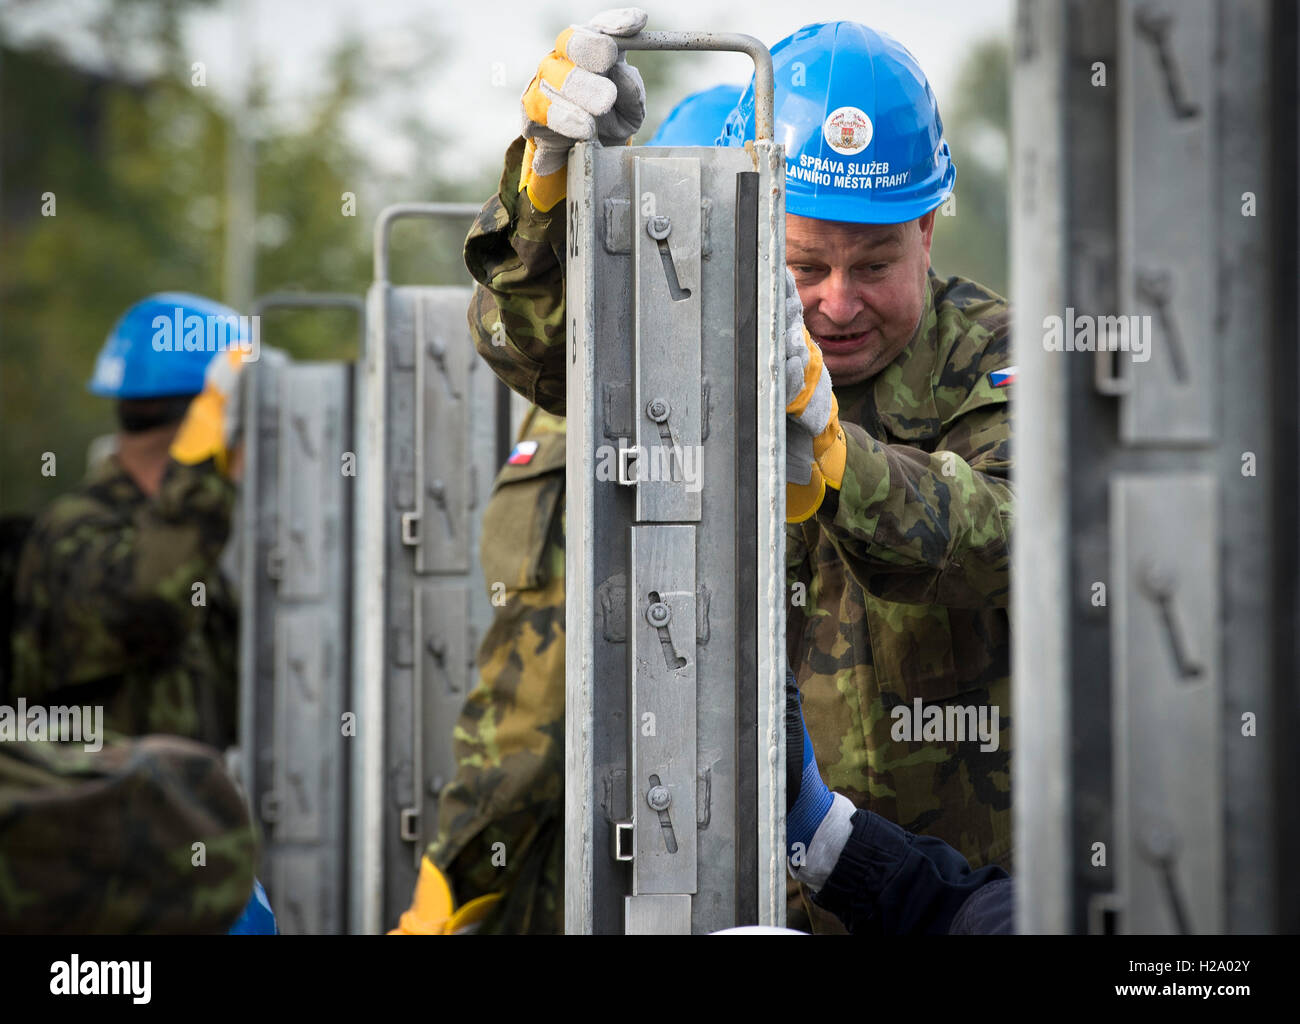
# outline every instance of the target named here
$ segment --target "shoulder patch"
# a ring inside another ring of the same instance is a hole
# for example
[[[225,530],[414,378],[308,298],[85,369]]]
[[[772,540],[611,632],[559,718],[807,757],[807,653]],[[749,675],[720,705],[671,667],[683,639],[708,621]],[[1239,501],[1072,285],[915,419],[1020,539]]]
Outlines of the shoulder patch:
[[[1007,386],[1016,382],[1018,371],[1018,366],[1012,366],[990,372],[988,376],[990,387],[999,388]]]
[[[529,463],[539,448],[539,442],[532,440],[524,440],[517,443],[512,450],[507,461],[511,465],[524,465]]]

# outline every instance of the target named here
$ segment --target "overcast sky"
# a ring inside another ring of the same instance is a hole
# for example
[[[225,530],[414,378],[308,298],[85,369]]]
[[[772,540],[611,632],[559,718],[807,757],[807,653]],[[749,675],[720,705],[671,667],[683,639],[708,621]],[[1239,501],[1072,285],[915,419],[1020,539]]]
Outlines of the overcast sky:
[[[185,35],[187,49],[206,65],[209,86],[227,96],[253,52],[271,75],[273,107],[278,116],[290,118],[328,83],[327,54],[344,38],[363,38],[373,68],[420,68],[419,87],[379,101],[373,116],[360,119],[353,129],[399,174],[414,156],[384,113],[415,109],[451,141],[442,161],[447,170],[495,163],[518,128],[518,97],[559,30],[572,22],[582,22],[602,7],[589,3],[569,5],[560,0],[527,3],[511,0],[222,0],[216,7],[188,16]],[[863,20],[899,38],[916,55],[936,91],[941,111],[970,41],[1009,32],[1012,0],[829,0],[804,4],[742,3],[737,0],[664,0],[646,5],[650,29],[732,31],[754,35],[769,46],[804,23],[841,19]],[[79,9],[96,6],[93,0],[18,3],[7,20],[11,28],[60,17],[60,45],[73,52],[93,53],[95,42],[73,24]],[[683,94],[722,81],[746,82],[753,67],[743,55],[681,55]],[[420,30],[443,42],[431,55]]]

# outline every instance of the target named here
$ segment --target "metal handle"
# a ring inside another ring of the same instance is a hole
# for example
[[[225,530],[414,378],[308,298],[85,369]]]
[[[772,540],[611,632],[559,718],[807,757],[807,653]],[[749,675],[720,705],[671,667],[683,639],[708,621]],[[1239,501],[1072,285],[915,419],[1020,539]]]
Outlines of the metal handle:
[[[432,219],[463,217],[475,218],[480,212],[482,206],[472,203],[411,202],[391,205],[382,210],[376,222],[374,238],[374,282],[388,283],[388,255],[387,248],[392,223],[400,219],[417,217]]]
[[[749,55],[755,66],[755,111],[756,139],[770,141],[773,137],[774,113],[774,76],[771,55],[766,46],[756,38],[745,34],[698,32],[642,32],[637,35],[616,40],[619,50],[657,50],[740,52]]]
[[[250,307],[252,315],[259,316],[269,309],[336,308],[350,309],[356,312],[358,319],[358,353],[364,352],[366,332],[366,310],[364,301],[361,297],[345,293],[318,293],[274,292],[255,298]]]

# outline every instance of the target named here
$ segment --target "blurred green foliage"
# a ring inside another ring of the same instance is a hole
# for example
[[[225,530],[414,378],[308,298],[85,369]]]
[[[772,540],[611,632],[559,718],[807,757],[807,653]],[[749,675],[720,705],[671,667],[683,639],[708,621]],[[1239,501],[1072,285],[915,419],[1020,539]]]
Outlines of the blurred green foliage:
[[[939,96],[944,128],[957,169],[954,212],[952,216],[938,215],[932,247],[932,264],[940,276],[958,275],[972,279],[1006,296],[1009,288],[1008,173],[1010,146],[1009,52],[1005,40],[994,38],[974,44],[959,73],[957,86],[949,100]]]
[[[111,402],[91,396],[85,388],[97,352],[113,323],[127,307],[151,291],[182,290],[222,298],[227,207],[226,182],[230,121],[209,88],[195,86],[179,54],[173,1],[126,0],[117,7],[157,13],[155,45],[169,70],[136,81],[112,69],[127,58],[106,49],[108,71],[91,71],[68,62],[51,48],[0,49],[0,118],[4,131],[0,162],[0,253],[0,512],[33,511],[79,482],[89,440],[115,429]],[[255,162],[254,291],[365,291],[371,279],[373,223],[381,207],[397,200],[480,200],[493,191],[498,172],[490,166],[448,182],[432,172],[397,178],[372,162],[344,130],[345,121],[379,87],[400,92],[403,83],[387,70],[381,83],[369,70],[361,42],[349,39],[331,58],[330,90],[288,128],[268,115],[264,86],[254,67],[243,122]],[[393,232],[391,277],[396,281],[460,283],[468,279],[459,256],[467,223],[404,223]],[[261,338],[303,359],[349,358],[357,352],[356,324],[346,313],[312,311],[268,314]],[[418,167],[430,167],[438,135],[410,111]],[[41,475],[44,452],[56,454],[56,476]],[[41,210],[53,193],[53,217]]]

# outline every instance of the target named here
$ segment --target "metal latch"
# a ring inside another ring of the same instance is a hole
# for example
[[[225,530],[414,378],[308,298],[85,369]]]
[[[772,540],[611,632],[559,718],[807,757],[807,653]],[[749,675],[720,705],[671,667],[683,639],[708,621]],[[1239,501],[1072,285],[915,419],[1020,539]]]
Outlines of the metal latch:
[[[618,448],[617,471],[617,483],[624,486],[635,485],[638,481],[632,465],[638,457],[638,446],[633,445],[629,447],[622,447]]]
[[[616,861],[631,862],[634,858],[635,846],[634,825],[632,821],[614,822],[613,841],[613,856]]]
[[[419,511],[409,511],[403,513],[401,517],[401,540],[404,546],[418,546],[420,542],[418,529],[421,517]]]
[[[404,809],[400,813],[400,838],[404,841],[416,842],[420,839],[420,811],[412,806]]]

